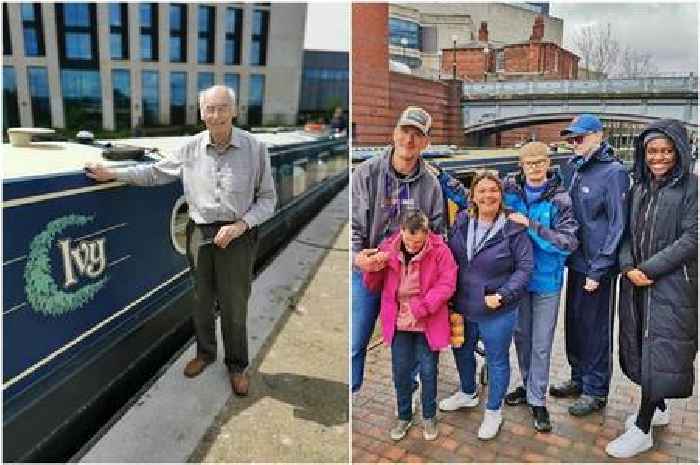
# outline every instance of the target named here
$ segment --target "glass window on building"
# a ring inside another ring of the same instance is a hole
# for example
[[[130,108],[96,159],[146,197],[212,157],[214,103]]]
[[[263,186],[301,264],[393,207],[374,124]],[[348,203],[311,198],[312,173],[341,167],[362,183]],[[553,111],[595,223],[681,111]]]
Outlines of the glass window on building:
[[[506,70],[505,69],[505,56],[503,48],[498,50],[496,50],[495,54],[496,64],[495,62],[497,72]]]
[[[8,128],[20,126],[16,79],[15,69],[11,66],[3,66],[3,135],[5,135]]]
[[[214,63],[214,48],[215,26],[215,7],[209,6],[199,6],[198,13],[198,41],[197,45],[198,55],[198,63]]]
[[[184,125],[186,121],[187,79],[187,72],[170,72],[170,124],[175,124]]]
[[[261,125],[263,121],[263,111],[265,88],[265,75],[253,74],[250,77],[250,84],[248,106],[248,125],[252,126]]]
[[[116,60],[129,59],[128,30],[128,4],[124,3],[109,3],[109,10],[110,46],[110,54],[111,58]]]
[[[114,110],[115,120],[115,129],[119,130],[124,129],[129,129],[131,126],[131,92],[130,71],[123,69],[114,69],[112,72],[112,79]]]
[[[235,73],[225,73],[224,76],[224,85],[234,90],[236,96],[236,100],[237,104],[239,103],[240,78],[239,74]]]
[[[144,3],[139,5],[140,32],[141,46],[141,59],[147,61],[158,61],[158,3]]]
[[[100,74],[98,70],[65,69],[61,71],[62,90],[64,101],[65,124],[67,128],[79,130],[85,129],[94,130],[102,127],[102,99]]]
[[[262,66],[266,65],[267,46],[268,38],[269,11],[263,10],[255,10],[253,14],[253,27],[250,48],[250,64],[255,65]]]
[[[143,126],[152,126],[160,124],[159,111],[159,75],[158,71],[142,71],[142,96],[143,118]]]
[[[12,55],[12,48],[10,34],[10,30],[8,16],[7,3],[3,2],[2,4],[3,24],[3,55]]]
[[[47,67],[27,67],[27,72],[33,122],[33,127],[52,127],[51,117],[50,98]]]
[[[419,50],[422,50],[421,37],[421,28],[419,24],[412,21],[409,21],[396,18],[390,18],[389,22],[390,44],[396,46]],[[400,42],[402,38],[406,38],[405,45]]]
[[[206,89],[214,85],[214,73],[210,72],[198,72],[197,85],[198,92]]]
[[[45,49],[41,11],[41,5],[38,3],[22,3],[20,9],[23,29],[25,56],[45,56]]]
[[[170,54],[170,62],[187,62],[187,4],[171,4],[169,12],[170,20],[170,38],[169,42]]]
[[[62,65],[69,67],[76,66],[97,68],[98,64],[97,51],[96,20],[96,9],[95,4],[81,3],[56,3],[58,33],[61,46]]]
[[[240,65],[242,22],[242,10],[239,8],[232,8],[230,7],[226,9],[225,26],[225,65]]]

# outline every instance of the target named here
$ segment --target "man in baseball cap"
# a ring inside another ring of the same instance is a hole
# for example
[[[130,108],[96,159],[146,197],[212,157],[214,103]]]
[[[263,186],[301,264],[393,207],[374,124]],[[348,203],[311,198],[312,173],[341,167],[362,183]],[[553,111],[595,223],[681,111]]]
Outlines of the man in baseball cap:
[[[352,393],[358,393],[362,387],[366,349],[379,313],[380,296],[367,288],[363,283],[362,272],[380,271],[386,265],[387,255],[376,248],[382,240],[398,230],[401,212],[418,209],[428,216],[431,230],[440,233],[444,232],[444,206],[440,184],[435,175],[430,171],[420,155],[429,146],[432,118],[423,108],[409,105],[400,115],[393,131],[393,143],[380,154],[358,165],[352,172],[352,260],[353,264],[352,283],[352,316],[351,339]]]
[[[628,173],[614,153],[612,148],[603,138],[603,126],[595,115],[583,114],[576,117],[561,134],[573,145],[575,155],[569,163],[574,170],[569,191],[575,218],[581,226],[577,233],[579,247],[569,256],[567,263],[569,272],[567,282],[565,320],[566,351],[571,370],[571,379],[550,387],[550,394],[556,397],[578,397],[577,401],[569,407],[569,413],[576,416],[585,416],[606,406],[611,376],[612,362],[611,294],[617,269],[617,256],[623,233],[627,207],[626,196],[630,182]]]

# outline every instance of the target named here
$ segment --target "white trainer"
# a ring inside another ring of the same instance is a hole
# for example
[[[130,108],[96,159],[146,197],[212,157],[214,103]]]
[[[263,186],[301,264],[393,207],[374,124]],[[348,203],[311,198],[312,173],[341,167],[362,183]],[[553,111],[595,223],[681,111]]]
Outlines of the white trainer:
[[[607,445],[605,450],[607,454],[615,458],[630,458],[635,456],[650,449],[653,445],[652,428],[647,435],[635,425],[631,425],[633,426]]]
[[[651,426],[667,426],[670,422],[670,409],[667,404],[666,410],[662,411],[657,408],[654,412],[652,419]],[[625,430],[629,430],[636,422],[637,414],[632,414],[626,419],[625,424]]]
[[[461,408],[471,408],[477,406],[479,403],[478,393],[471,394],[467,394],[461,391],[457,391],[451,396],[440,401],[439,404],[439,409],[443,411],[455,411]]]
[[[498,434],[503,420],[502,418],[501,409],[497,410],[493,410],[485,409],[483,419],[478,432],[478,438],[482,440],[489,440],[494,438]]]

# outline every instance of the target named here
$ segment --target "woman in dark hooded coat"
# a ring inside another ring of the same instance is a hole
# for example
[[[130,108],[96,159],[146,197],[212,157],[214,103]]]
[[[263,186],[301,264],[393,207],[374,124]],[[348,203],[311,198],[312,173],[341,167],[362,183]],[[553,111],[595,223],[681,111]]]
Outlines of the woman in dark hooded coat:
[[[613,457],[628,458],[647,450],[653,445],[652,426],[668,425],[669,415],[664,399],[690,397],[694,383],[694,360],[698,345],[697,325],[698,183],[696,175],[691,173],[691,149],[684,127],[676,120],[661,120],[648,125],[637,139],[633,173],[635,180],[631,193],[630,216],[626,236],[621,248],[619,261],[623,277],[621,281],[619,320],[619,347],[620,365],[626,376],[641,387],[642,398],[639,412],[627,419],[625,433],[608,444],[605,451]]]

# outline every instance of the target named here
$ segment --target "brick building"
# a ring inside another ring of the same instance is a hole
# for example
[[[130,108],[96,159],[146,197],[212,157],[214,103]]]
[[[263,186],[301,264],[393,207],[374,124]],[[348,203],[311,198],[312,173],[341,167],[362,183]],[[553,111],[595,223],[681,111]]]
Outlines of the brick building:
[[[460,107],[461,81],[434,81],[406,74],[390,71],[389,64],[389,6],[385,3],[357,3],[352,5],[353,30],[364,32],[360,34],[353,34],[353,67],[352,92],[353,142],[354,146],[383,145],[391,143],[392,131],[401,112],[407,105],[420,105],[433,116],[433,125],[431,139],[434,144],[463,144],[464,137],[461,128],[461,112]]]
[[[504,44],[489,40],[488,22],[482,22],[478,31],[478,40],[462,43],[457,43],[455,48],[443,48],[442,52],[441,69],[443,73],[452,73],[455,67],[457,78],[470,81],[509,80],[558,80],[577,79],[579,57],[555,43],[544,40],[544,21],[542,16],[537,16],[532,27],[532,33],[528,41],[510,44]]]

